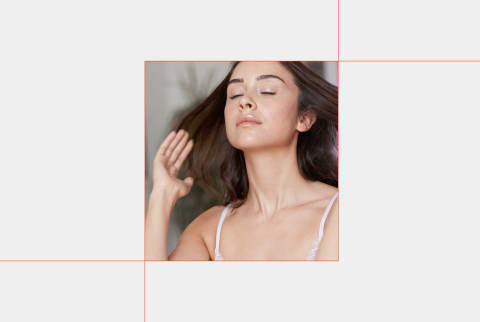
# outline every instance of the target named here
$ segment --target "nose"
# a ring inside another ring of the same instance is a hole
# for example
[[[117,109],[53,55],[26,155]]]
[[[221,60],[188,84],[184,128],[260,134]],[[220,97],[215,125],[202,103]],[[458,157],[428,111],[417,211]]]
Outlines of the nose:
[[[255,102],[248,97],[249,96],[243,95],[240,100],[239,102],[239,106],[241,110],[248,109],[252,109],[256,107]]]

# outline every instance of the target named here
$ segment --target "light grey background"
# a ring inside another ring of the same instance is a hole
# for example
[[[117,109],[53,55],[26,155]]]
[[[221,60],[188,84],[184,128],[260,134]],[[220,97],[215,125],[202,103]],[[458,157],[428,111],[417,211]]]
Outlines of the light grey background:
[[[297,57],[337,59],[337,5],[336,1],[296,1],[294,6],[267,1],[246,3],[234,9],[219,2],[207,8],[204,2],[126,2],[86,1],[74,7],[65,2],[12,1],[2,2],[2,50],[0,54],[2,164],[0,172],[0,223],[2,259],[143,259],[143,203],[144,165],[143,60],[148,59],[211,59],[215,57],[293,58]],[[480,243],[478,189],[480,156],[478,148],[480,63],[340,63],[340,181],[341,257],[339,263],[260,263],[230,262],[216,265],[201,262],[179,263],[146,262],[158,279],[147,276],[147,292],[156,286],[158,297],[147,296],[147,310],[156,309],[156,315],[147,313],[147,321],[181,321],[208,318],[210,322],[223,321],[227,315],[232,322],[250,320],[253,311],[257,320],[307,320],[319,316],[332,322],[359,320],[380,321],[433,320],[479,321],[478,298],[480,261],[477,252]],[[143,270],[127,272],[120,268],[143,263],[4,263],[0,263],[1,321],[142,321],[134,312],[143,312],[142,296],[138,297],[137,287],[143,287]],[[375,59],[410,58],[480,59],[478,1],[414,1],[397,2],[373,1],[340,1],[340,58]],[[412,200],[411,188],[422,189]]]
[[[148,197],[152,187],[151,170],[152,161],[159,146],[171,129],[174,121],[182,112],[195,106],[208,96],[228,73],[231,63],[227,62],[146,62],[146,69],[146,161],[146,205],[148,205]],[[178,239],[185,228],[193,219],[211,206],[219,203],[195,184],[190,194],[178,201],[172,213],[169,229],[168,242],[168,250],[169,254],[175,247]],[[310,68],[333,84],[338,85],[338,69],[337,62],[305,62]]]

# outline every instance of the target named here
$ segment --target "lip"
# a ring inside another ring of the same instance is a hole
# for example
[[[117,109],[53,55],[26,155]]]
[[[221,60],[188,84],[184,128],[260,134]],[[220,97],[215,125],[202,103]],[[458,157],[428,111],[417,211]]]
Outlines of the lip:
[[[242,122],[241,122],[236,126],[241,127],[248,127],[258,125],[262,123],[250,121],[244,121]]]
[[[249,116],[244,116],[240,118],[237,122],[237,126],[250,126],[257,125],[261,124],[261,122],[251,115],[247,115]]]

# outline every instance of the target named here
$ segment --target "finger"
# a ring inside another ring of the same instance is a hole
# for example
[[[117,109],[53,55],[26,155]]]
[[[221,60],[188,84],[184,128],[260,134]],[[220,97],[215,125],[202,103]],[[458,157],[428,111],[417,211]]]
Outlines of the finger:
[[[178,157],[184,148],[186,143],[187,143],[189,137],[187,132],[185,134],[180,141],[170,156],[168,162],[169,165],[173,165],[176,161]]]
[[[193,140],[189,140],[189,141],[178,158],[173,168],[178,172],[186,158],[191,151],[194,145]]]
[[[164,140],[160,146],[155,156],[155,160],[156,159],[161,155],[164,155],[166,150],[171,143],[175,137],[176,133],[175,131],[171,131],[168,135]]]
[[[172,142],[169,145],[166,149],[164,155],[167,159],[169,159],[173,151],[176,147],[179,142],[185,134],[186,133],[185,131],[181,129],[176,135]]]

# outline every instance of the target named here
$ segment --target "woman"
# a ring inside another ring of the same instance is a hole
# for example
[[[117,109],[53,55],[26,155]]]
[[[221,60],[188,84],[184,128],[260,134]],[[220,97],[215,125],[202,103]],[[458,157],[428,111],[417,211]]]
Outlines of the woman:
[[[338,260],[338,226],[337,127],[338,121],[337,88],[321,78],[299,62],[237,62],[222,82],[202,104],[183,118],[178,125],[163,141],[153,161],[153,188],[150,196],[146,222],[146,260]],[[167,237],[170,215],[177,200],[188,194],[195,179],[198,183],[224,200],[224,206],[214,206],[200,215],[185,229],[174,251],[167,256]],[[176,177],[185,159],[188,177],[182,180]]]

